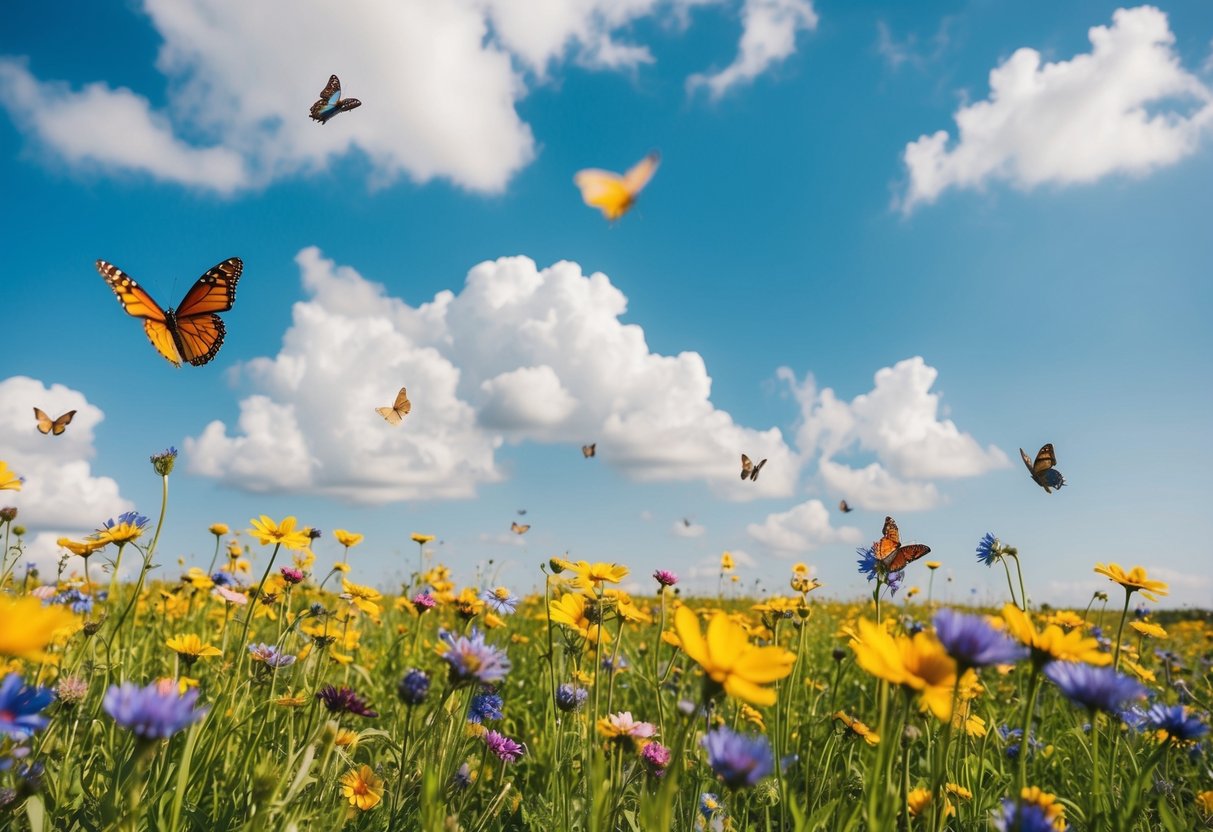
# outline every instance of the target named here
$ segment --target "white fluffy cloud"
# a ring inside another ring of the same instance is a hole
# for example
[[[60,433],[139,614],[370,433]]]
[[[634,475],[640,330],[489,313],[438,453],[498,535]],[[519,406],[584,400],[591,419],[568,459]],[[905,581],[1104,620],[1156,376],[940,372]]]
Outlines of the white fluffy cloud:
[[[105,416],[99,408],[89,403],[83,394],[58,383],[49,385],[23,375],[0,380],[0,457],[25,481],[21,490],[0,492],[0,505],[18,507],[18,524],[32,531],[25,557],[52,575],[59,550],[53,543],[59,536],[87,534],[100,526],[105,520],[133,508],[133,504],[122,497],[115,479],[94,475],[89,461],[94,455],[94,431]],[[72,409],[77,411],[66,431],[58,436],[38,433],[32,409],[35,405],[54,418]]]
[[[578,265],[564,261],[542,270],[526,257],[503,258],[473,267],[460,294],[445,291],[415,309],[347,267],[338,267],[311,247],[297,256],[308,300],[298,303],[278,356],[249,361],[242,373],[256,390],[241,402],[241,415],[234,431],[218,420],[184,443],[191,470],[243,489],[314,492],[364,503],[471,496],[479,484],[501,479],[494,452],[505,440],[567,443],[574,454],[579,443],[597,441],[597,463],[613,466],[633,479],[649,481],[703,481],[729,500],[791,495],[801,466],[777,427],[761,430],[740,426],[710,402],[711,381],[699,354],[659,355],[649,350],[641,327],[620,322],[627,300],[604,274],[583,275]],[[414,408],[400,427],[389,427],[373,410],[390,402],[399,386],[406,385]],[[758,483],[739,481],[739,450],[770,459]]]
[[[829,513],[820,500],[813,499],[794,507],[786,512],[769,514],[762,524],[752,523],[747,526],[747,531],[752,538],[776,550],[792,553],[808,552],[823,545],[835,543],[857,544],[864,538],[859,529],[847,526],[837,528],[831,527]]]
[[[990,98],[961,108],[955,115],[958,137],[953,145],[946,130],[926,135],[907,145],[904,158],[911,181],[900,203],[905,211],[934,200],[949,187],[978,188],[997,178],[1027,189],[1046,183],[1089,183],[1113,173],[1141,175],[1191,155],[1213,124],[1213,91],[1181,66],[1166,15],[1155,7],[1143,6],[1114,12],[1112,26],[1095,26],[1088,31],[1092,50],[1067,60],[1043,64],[1039,51],[1021,47],[989,74]]]
[[[0,79],[9,95],[0,104],[37,143],[72,165],[137,173],[222,194],[263,186],[274,179],[323,168],[335,158],[358,150],[371,164],[371,185],[384,186],[404,176],[418,182],[442,177],[470,190],[497,192],[536,154],[536,139],[517,111],[518,102],[565,60],[604,71],[626,69],[654,61],[649,49],[620,35],[645,18],[685,22],[690,8],[711,3],[743,3],[739,57],[730,67],[704,81],[716,93],[755,76],[795,50],[795,30],[816,25],[810,0],[350,0],[342,4],[318,0],[146,0],[142,8],[162,41],[155,66],[167,78],[167,109],[154,110],[146,92],[112,87],[90,78],[82,89],[37,79],[23,59],[0,56]],[[363,101],[363,108],[321,128],[306,112],[333,71],[340,75],[346,95]],[[96,130],[100,123],[122,124],[122,130]]]
[[[859,507],[876,511],[919,510],[935,506],[941,498],[932,480],[973,477],[1010,464],[1005,453],[993,445],[983,448],[972,436],[961,431],[952,420],[940,418],[940,395],[930,392],[939,374],[920,357],[912,357],[875,373],[873,390],[844,403],[829,387],[818,392],[811,378],[799,384],[789,368],[780,368],[777,375],[788,384],[801,407],[802,421],[797,433],[797,447],[805,458],[820,454],[819,470],[826,486]],[[874,455],[877,461],[858,469],[836,462],[835,457],[857,452]]]

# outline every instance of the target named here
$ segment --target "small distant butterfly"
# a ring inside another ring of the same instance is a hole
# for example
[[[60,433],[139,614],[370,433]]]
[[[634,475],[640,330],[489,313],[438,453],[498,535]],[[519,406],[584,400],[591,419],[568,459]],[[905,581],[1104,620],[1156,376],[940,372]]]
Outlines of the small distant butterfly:
[[[655,173],[660,161],[660,155],[655,150],[622,175],[599,169],[583,169],[574,176],[574,182],[581,191],[583,201],[589,206],[598,208],[609,221],[615,221],[624,215],[634,204],[638,196]]]
[[[839,504],[839,510],[844,513],[849,513],[854,510],[848,504],[846,500],[842,500]]]
[[[887,572],[897,572],[902,570],[910,563],[924,556],[930,552],[930,547],[922,544],[901,545],[898,526],[892,517],[886,516],[882,532],[882,538],[873,544],[873,553]]]
[[[324,124],[338,113],[354,109],[362,105],[359,100],[350,98],[342,99],[340,81],[336,75],[332,75],[320,95],[319,99],[312,106],[310,112],[310,118]]]
[[[130,277],[115,266],[103,260],[96,261],[96,267],[115,294],[127,314],[143,319],[145,332],[153,347],[174,366],[180,366],[182,359],[195,366],[202,366],[214,358],[224,341],[225,329],[223,322],[215,313],[229,311],[234,303],[237,284],[244,266],[239,258],[230,258],[213,267],[198,279],[185,295],[177,309],[162,309],[151,296]]]
[[[34,407],[33,409],[37,422],[37,429],[43,434],[48,434],[52,433],[57,436],[63,433],[72,420],[77,411],[72,410],[65,413],[53,420],[41,409]]]
[[[528,513],[526,509],[520,509],[516,511],[519,516],[524,516]]]
[[[581,449],[584,458],[593,458],[596,454],[596,442],[591,444],[582,446]]]
[[[531,528],[530,524],[520,524],[516,522],[511,522],[511,531],[519,535],[523,535]]]
[[[389,424],[396,425],[400,424],[404,416],[408,415],[411,410],[411,403],[407,397],[406,388],[402,387],[399,391],[392,406],[388,407],[379,407],[375,409],[377,413],[383,417]]]
[[[1056,460],[1053,445],[1049,443],[1041,447],[1034,461],[1020,448],[1021,458],[1031,474],[1032,479],[1048,493],[1052,493],[1052,489],[1060,489],[1065,483],[1064,476],[1055,468]]]
[[[748,479],[752,481],[756,481],[760,471],[767,461],[764,457],[757,465],[753,464],[749,457],[745,454],[741,454],[741,464],[742,468],[740,477],[743,481]]]
[[[690,520],[686,518],[683,518],[682,522],[685,528],[690,528],[692,524]]]

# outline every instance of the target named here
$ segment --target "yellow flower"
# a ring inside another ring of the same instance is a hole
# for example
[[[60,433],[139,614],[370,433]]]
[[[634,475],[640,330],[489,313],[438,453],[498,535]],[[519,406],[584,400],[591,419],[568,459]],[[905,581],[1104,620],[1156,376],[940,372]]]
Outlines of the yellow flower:
[[[358,768],[352,769],[340,778],[343,796],[349,800],[350,804],[362,811],[373,809],[381,800],[383,792],[383,780],[375,775],[370,766],[364,764]]]
[[[793,565],[792,570],[795,576],[808,576],[809,568],[804,562],[798,562]]]
[[[685,653],[703,669],[711,681],[723,688],[728,695],[758,706],[770,706],[776,702],[776,691],[762,686],[790,675],[796,655],[778,646],[756,647],[749,643],[745,630],[722,612],[715,613],[709,623],[705,637],[701,631],[698,616],[686,605],[679,607],[675,614],[675,627]]]
[[[734,559],[728,551],[722,553],[720,561],[721,569],[724,572],[732,571],[735,567]]]
[[[422,546],[433,541],[436,537],[434,535],[430,535],[418,533],[414,533],[410,536],[412,540]]]
[[[754,725],[760,732],[765,732],[766,728],[763,715],[760,711],[746,704],[742,703],[740,707],[740,713],[742,718]]]
[[[333,534],[338,543],[347,549],[357,545],[364,539],[364,535],[347,531],[343,529],[335,529]]]
[[[567,569],[577,574],[573,584],[585,592],[590,592],[600,587],[605,583],[617,583],[629,574],[630,569],[618,564],[601,562],[589,563],[581,559],[575,563],[569,563]]]
[[[1007,604],[1002,612],[1008,630],[1013,637],[1031,649],[1033,662],[1039,666],[1054,660],[1084,662],[1099,666],[1110,664],[1113,660],[1111,655],[1099,649],[1098,641],[1092,637],[1084,637],[1080,630],[1065,632],[1055,624],[1048,624],[1042,632],[1037,630],[1028,616],[1013,604]]]
[[[243,553],[243,550],[237,540],[230,540],[227,547],[227,554],[228,558],[234,560],[240,558]]]
[[[350,602],[359,609],[375,617],[380,615],[381,607],[374,602],[381,600],[382,596],[379,592],[370,587],[354,584],[343,578],[342,583],[343,593],[348,594]]]
[[[308,548],[310,538],[306,529],[295,530],[297,519],[293,516],[288,516],[279,524],[266,515],[261,515],[259,519],[250,520],[252,527],[249,532],[260,544],[265,545],[277,544],[289,550],[302,550]]]
[[[923,707],[929,708],[939,720],[950,720],[952,709],[953,689],[956,683],[957,665],[935,636],[924,631],[911,637],[899,636],[895,638],[887,630],[863,618],[858,623],[859,639],[851,641],[851,646],[861,667],[876,677],[920,693]]]
[[[942,565],[940,561],[933,560],[925,562],[926,567],[933,571],[937,569]]]
[[[960,785],[949,781],[945,786],[945,790],[949,793],[970,801],[973,796],[971,791]]]
[[[334,740],[335,745],[348,751],[352,751],[357,747],[360,737],[359,733],[346,728],[338,728],[335,735]]]
[[[274,700],[274,704],[284,707],[301,707],[307,704],[310,700],[306,694],[293,695],[289,692]]]
[[[615,600],[617,612],[626,620],[635,623],[653,623],[653,618],[649,613],[639,608],[634,602],[629,594],[621,590],[609,589],[604,591],[604,596]]]
[[[611,637],[598,621],[591,621],[586,609],[596,602],[579,593],[568,593],[550,604],[549,614],[552,621],[572,628],[591,642],[596,642],[600,639],[603,644],[610,643]]]
[[[180,656],[188,664],[192,664],[199,659],[202,658],[222,655],[222,651],[212,645],[203,643],[199,636],[188,633],[168,639],[165,644]]]
[[[842,710],[835,712],[834,717],[840,720],[852,732],[858,736],[862,737],[868,745],[873,746],[879,744],[880,740],[879,735],[864,723],[851,717]]]
[[[0,490],[12,490],[17,491],[21,490],[23,483],[23,479],[15,475],[9,468],[5,461],[0,460]]]
[[[184,579],[196,589],[201,590],[207,590],[214,586],[212,578],[208,575],[199,567],[191,567]]]
[[[1039,806],[1046,818],[1058,832],[1062,832],[1067,828],[1064,811],[1064,805],[1058,802],[1056,796],[1043,791],[1037,787],[1024,787],[1021,792],[1021,804],[1034,804]]]
[[[344,562],[335,562],[332,568],[334,571],[338,571],[344,574],[348,574],[351,568],[349,564]]]
[[[66,629],[78,627],[79,619],[61,605],[44,606],[38,598],[28,596],[12,599],[0,595],[0,655],[37,661],[45,660],[44,648]]]
[[[1201,814],[1207,817],[1213,815],[1213,790],[1206,790],[1197,794],[1195,798],[1195,802]]]
[[[1122,667],[1126,667],[1136,675],[1143,681],[1148,683],[1152,683],[1156,681],[1156,675],[1150,670],[1129,658],[1122,653],[1120,662]]]
[[[1162,581],[1150,580],[1145,569],[1140,566],[1135,566],[1127,574],[1116,562],[1106,565],[1097,562],[1094,572],[1105,576],[1123,586],[1130,595],[1135,591],[1141,591],[1142,595],[1153,601],[1158,601],[1157,595],[1167,595],[1169,590],[1168,584]]]
[[[113,543],[120,546],[139,538],[143,534],[144,526],[130,522],[121,522],[107,528],[99,529],[92,537],[104,544]]]
[[[1154,623],[1141,621],[1132,621],[1129,626],[1134,629],[1142,635],[1157,638],[1167,638],[1167,631],[1162,627]]]
[[[208,528],[209,532],[217,537],[221,537],[228,534],[230,530],[227,524],[221,523],[214,523]]]
[[[907,796],[907,807],[911,816],[917,816],[929,807],[932,801],[933,796],[930,789],[920,787],[909,792]],[[944,815],[955,815],[955,809],[950,802],[945,801]]]
[[[72,540],[63,536],[57,540],[57,545],[68,550],[76,555],[87,558],[97,551],[108,545],[110,541],[108,539],[94,538],[89,538],[79,541]]]

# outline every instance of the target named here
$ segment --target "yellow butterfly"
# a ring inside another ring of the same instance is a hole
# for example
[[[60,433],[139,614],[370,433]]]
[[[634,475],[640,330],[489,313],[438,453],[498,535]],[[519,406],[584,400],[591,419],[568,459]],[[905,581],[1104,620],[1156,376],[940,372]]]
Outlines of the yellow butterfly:
[[[401,387],[397,395],[394,404],[390,407],[382,407],[376,408],[376,412],[384,418],[389,424],[396,425],[400,424],[404,416],[408,415],[411,410],[411,403],[407,397],[406,388]]]
[[[581,191],[583,200],[588,206],[598,208],[610,222],[620,218],[632,207],[640,193],[655,173],[660,161],[660,155],[655,150],[622,175],[599,169],[583,169],[574,176],[574,182]]]
[[[741,453],[741,466],[742,464],[741,478],[743,481],[748,479],[752,481],[756,481],[760,471],[767,461],[767,459],[763,459],[756,466],[747,455]]]
[[[593,458],[596,454],[596,442],[588,445],[583,445],[581,449],[584,457],[587,458]]]
[[[511,531],[519,535],[523,535],[531,528],[530,524],[520,524],[516,522],[512,522],[511,527]]]
[[[52,433],[57,436],[63,433],[72,420],[77,411],[72,410],[65,413],[53,420],[41,409],[35,407],[33,408],[37,423],[37,429],[43,434],[48,434]]]

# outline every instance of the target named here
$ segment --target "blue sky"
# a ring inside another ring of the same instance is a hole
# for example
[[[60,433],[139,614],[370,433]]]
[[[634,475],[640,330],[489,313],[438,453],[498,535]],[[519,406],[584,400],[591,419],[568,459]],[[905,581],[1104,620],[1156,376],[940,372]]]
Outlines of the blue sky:
[[[351,5],[289,3],[293,13],[256,14],[239,3],[155,0],[142,4],[59,4],[14,8],[0,38],[0,78],[9,90],[0,120],[7,267],[6,349],[0,358],[0,456],[28,481],[15,496],[37,557],[53,559],[55,536],[87,531],[128,507],[153,515],[160,493],[146,457],[170,444],[182,449],[160,561],[209,559],[212,521],[242,528],[259,513],[363,532],[361,578],[388,587],[414,564],[413,530],[439,535],[436,553],[468,581],[489,558],[509,585],[531,587],[537,563],[554,554],[627,563],[640,579],[660,565],[713,589],[720,552],[738,552],[744,586],[780,590],[794,561],[806,561],[837,597],[861,593],[852,550],[877,536],[885,513],[944,562],[952,598],[995,599],[1003,578],[973,564],[973,546],[988,529],[1020,548],[1034,598],[1081,605],[1107,582],[1090,571],[1097,560],[1143,566],[1174,585],[1171,603],[1210,605],[1213,587],[1189,541],[1206,513],[1213,448],[1208,432],[1213,191],[1213,11],[1199,1],[1136,8],[1106,3],[823,4],[800,0],[554,4],[538,26],[532,6],[511,0]],[[110,259],[170,306],[206,268],[233,255],[246,263],[224,348],[210,365],[176,370],[156,354],[92,266]],[[664,161],[634,209],[614,225],[582,204],[571,177],[584,166],[622,170],[656,147]],[[1017,456],[1052,441],[1069,486],[1050,496],[1032,483]],[[331,72],[363,106],[319,126],[306,112]],[[81,412],[57,440],[35,433],[30,406]],[[407,384],[415,411],[395,430],[372,412]],[[758,483],[739,484],[738,453],[772,458]],[[534,528],[520,540],[507,532],[520,507]],[[316,547],[322,565],[338,550],[327,534]],[[579,444],[597,440],[599,458],[583,461]]]

